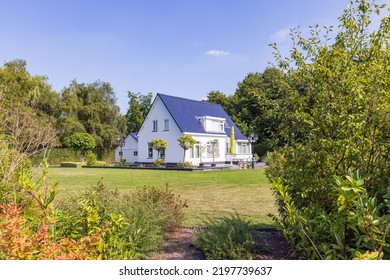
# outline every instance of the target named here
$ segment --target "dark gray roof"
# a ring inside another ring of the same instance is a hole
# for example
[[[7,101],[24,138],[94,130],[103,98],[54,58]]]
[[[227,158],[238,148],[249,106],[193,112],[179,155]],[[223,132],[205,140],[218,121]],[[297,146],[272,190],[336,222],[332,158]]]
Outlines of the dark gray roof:
[[[219,104],[215,104],[178,97],[158,93],[155,99],[159,98],[165,106],[181,131],[182,132],[194,133],[221,134],[225,134],[230,138],[231,127],[234,127],[235,139],[244,140],[248,139],[241,132],[233,122],[224,110]],[[221,118],[226,119],[225,133],[215,133],[206,132],[203,126],[197,118],[207,116]]]

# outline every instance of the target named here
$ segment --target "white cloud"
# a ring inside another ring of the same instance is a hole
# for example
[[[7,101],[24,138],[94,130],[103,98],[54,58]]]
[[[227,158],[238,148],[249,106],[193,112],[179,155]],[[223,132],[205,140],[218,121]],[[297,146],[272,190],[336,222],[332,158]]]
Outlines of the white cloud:
[[[230,55],[230,53],[222,50],[210,50],[205,53],[206,55],[215,56],[225,56]]]
[[[284,28],[286,29],[282,29],[271,35],[270,38],[271,40],[277,43],[282,43],[286,41],[290,38],[290,32],[291,32],[290,28]]]

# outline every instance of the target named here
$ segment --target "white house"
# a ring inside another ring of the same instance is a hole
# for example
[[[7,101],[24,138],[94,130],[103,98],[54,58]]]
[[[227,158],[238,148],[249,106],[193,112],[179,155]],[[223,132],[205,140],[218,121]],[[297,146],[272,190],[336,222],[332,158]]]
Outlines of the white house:
[[[130,133],[127,137],[123,139],[122,144],[123,145],[118,145],[118,146],[115,150],[115,160],[116,162],[120,162],[122,158],[126,158],[126,162],[138,162],[138,141],[136,133]]]
[[[153,149],[151,143],[153,139],[165,139],[167,142],[167,148],[160,156],[169,164],[176,164],[183,161],[184,150],[180,146],[177,140],[181,135],[191,135],[198,143],[191,149],[186,151],[185,160],[191,162],[195,165],[217,163],[227,163],[238,160],[251,161],[251,149],[249,141],[240,131],[220,105],[161,94],[157,94],[149,112],[137,134],[137,154],[139,163],[151,163],[157,159],[157,151]],[[233,126],[234,132],[234,154],[230,154],[230,135]],[[133,158],[125,155],[125,149],[127,142],[123,148],[123,155],[129,163]],[[131,140],[135,145],[134,136],[128,135],[125,141]],[[216,143],[214,151],[212,154],[212,149],[213,143]],[[116,148],[116,160],[120,148]],[[132,146],[133,156],[135,151],[134,145]]]

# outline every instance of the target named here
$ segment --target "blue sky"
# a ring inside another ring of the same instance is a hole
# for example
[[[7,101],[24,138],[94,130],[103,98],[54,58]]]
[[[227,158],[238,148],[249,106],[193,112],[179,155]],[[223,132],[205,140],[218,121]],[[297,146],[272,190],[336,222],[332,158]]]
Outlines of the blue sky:
[[[167,0],[163,1],[141,0],[112,0],[108,1],[66,0],[38,0],[32,1],[10,0],[6,1],[0,0],[0,64],[17,58],[26,60],[29,72],[34,75],[45,75],[55,90],[60,91],[74,79],[80,82],[90,83],[99,80],[108,82],[113,86],[122,112],[127,111],[127,91],[146,93],[157,92],[200,100],[212,90],[218,90],[228,94],[233,94],[239,82],[250,72],[261,72],[273,61],[272,50],[267,44],[275,42],[287,50],[290,42],[288,34],[289,28],[300,26],[304,28],[316,23],[323,25],[338,25],[337,19],[350,0],[239,0]]]

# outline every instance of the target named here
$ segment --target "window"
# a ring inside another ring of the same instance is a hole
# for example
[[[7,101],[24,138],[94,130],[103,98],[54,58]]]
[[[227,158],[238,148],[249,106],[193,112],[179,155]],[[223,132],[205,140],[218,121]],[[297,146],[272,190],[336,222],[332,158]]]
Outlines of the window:
[[[193,158],[200,158],[200,146],[199,144],[195,144],[190,150],[190,157]]]
[[[161,159],[165,159],[165,150],[166,149],[160,151],[160,157]]]
[[[148,158],[153,158],[153,147],[152,143],[148,143]]]
[[[238,142],[238,153],[243,154],[248,154],[249,152],[249,148],[247,143]]]
[[[164,131],[169,131],[169,121],[170,120],[166,119],[164,121]]]
[[[156,132],[158,131],[158,121],[157,120],[153,120],[153,130],[151,131]]]
[[[134,156],[138,156],[138,151],[134,151],[133,154]]]
[[[224,123],[225,122],[221,121],[219,123],[219,130],[223,132],[224,130]]]
[[[207,150],[207,157],[209,158],[213,158],[219,157],[219,144],[218,140],[212,140],[214,141],[207,142],[206,148]]]

